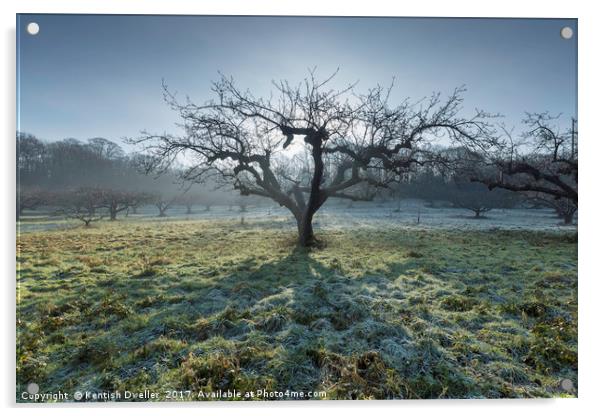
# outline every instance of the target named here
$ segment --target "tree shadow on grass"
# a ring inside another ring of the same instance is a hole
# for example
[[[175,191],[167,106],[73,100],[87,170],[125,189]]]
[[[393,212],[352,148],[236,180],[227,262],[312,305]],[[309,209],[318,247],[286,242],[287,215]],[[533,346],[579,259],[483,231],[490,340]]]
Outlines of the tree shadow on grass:
[[[416,322],[412,311],[400,307],[389,278],[373,275],[350,278],[316,260],[307,249],[293,248],[290,254],[276,261],[258,264],[252,257],[240,263],[234,270],[188,299],[197,318],[180,329],[164,330],[161,335],[172,338],[184,338],[190,343],[199,342],[200,349],[185,358],[180,364],[184,374],[182,387],[197,389],[212,387],[259,390],[264,388],[286,391],[324,391],[329,398],[344,399],[373,398],[380,399],[411,398],[465,397],[478,394],[477,382],[466,374],[445,352],[427,328],[409,327]],[[393,270],[403,270],[406,266],[401,263],[386,265]],[[221,365],[227,366],[230,376],[224,376]]]
[[[171,269],[172,273],[163,276],[160,272],[120,280],[119,276],[98,279],[89,291],[95,294],[90,302],[69,301],[66,305],[39,313],[47,339],[55,338],[62,362],[46,375],[35,373],[38,364],[25,362],[21,367],[32,376],[49,386],[82,385],[105,389],[177,388],[198,391],[235,389],[239,390],[324,391],[328,397],[339,399],[372,398],[505,397],[519,394],[510,385],[530,382],[521,367],[473,337],[486,319],[498,324],[499,317],[482,315],[474,299],[444,292],[455,282],[462,291],[465,283],[459,261],[444,261],[444,269],[421,273],[425,267],[439,267],[428,255],[408,250],[396,243],[386,247],[390,256],[381,266],[366,268],[377,272],[348,275],[329,248],[317,251],[293,247],[282,249],[282,241],[273,246],[281,249],[269,256],[253,254],[241,261],[222,262],[220,266],[183,264]],[[39,357],[36,348],[32,342],[31,357]],[[516,336],[492,332],[493,336]],[[442,314],[441,307],[450,314]]]

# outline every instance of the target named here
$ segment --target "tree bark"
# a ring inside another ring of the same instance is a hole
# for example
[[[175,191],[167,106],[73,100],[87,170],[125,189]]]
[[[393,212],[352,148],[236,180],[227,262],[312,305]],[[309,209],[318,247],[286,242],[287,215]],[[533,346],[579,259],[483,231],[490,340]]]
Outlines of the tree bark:
[[[565,225],[569,225],[573,224],[574,213],[565,213],[563,216],[563,221]]]
[[[316,242],[314,234],[312,221],[313,219],[313,212],[311,216],[305,215],[301,218],[297,220],[298,232],[298,244],[303,247],[311,246]]]
[[[312,221],[314,215],[325,201],[327,197],[321,189],[321,185],[324,173],[324,167],[322,143],[325,136],[324,131],[319,131],[305,137],[305,141],[309,143],[312,147],[312,156],[314,164],[314,170],[308,200],[301,215],[297,218],[299,235],[298,238],[298,244],[303,247],[313,246],[316,242],[314,234]]]

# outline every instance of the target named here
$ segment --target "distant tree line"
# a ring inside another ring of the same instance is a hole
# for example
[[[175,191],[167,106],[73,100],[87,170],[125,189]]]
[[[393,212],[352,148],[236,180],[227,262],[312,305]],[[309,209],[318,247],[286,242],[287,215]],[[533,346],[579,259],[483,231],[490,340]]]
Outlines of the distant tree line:
[[[313,76],[297,87],[280,83],[278,87],[284,101],[274,103],[255,98],[236,88],[230,79],[223,79],[213,86],[219,100],[203,106],[181,105],[166,91],[167,100],[197,134],[193,137],[148,134],[128,142],[144,146],[129,153],[116,143],[101,137],[82,141],[73,139],[45,142],[30,134],[17,133],[17,166],[18,170],[17,219],[24,211],[46,206],[67,217],[80,219],[86,226],[103,218],[114,220],[121,215],[135,214],[141,206],[154,206],[159,217],[167,216],[168,210],[177,205],[185,207],[187,214],[192,214],[196,205],[208,213],[214,205],[238,206],[244,212],[249,204],[249,196],[274,202],[289,209],[298,223],[300,245],[313,244],[312,215],[330,198],[347,199],[350,205],[355,201],[398,201],[408,198],[423,199],[428,206],[451,206],[472,211],[475,218],[482,218],[489,210],[518,206],[553,209],[565,224],[571,224],[577,211],[578,152],[575,120],[570,130],[561,130],[556,125],[557,118],[546,114],[527,114],[522,132],[517,135],[502,125],[495,129],[489,120],[495,117],[478,110],[474,118],[466,119],[458,115],[463,90],[457,90],[445,101],[435,94],[427,104],[417,109],[409,104],[388,107],[389,90],[378,87],[361,96],[358,104],[353,106],[341,97],[352,93],[352,87],[341,91],[323,90],[330,79],[320,83]],[[303,151],[287,156],[281,153],[300,135],[305,143]],[[443,134],[452,140],[444,148],[436,141]],[[189,156],[186,166],[178,165],[179,156]]]
[[[175,205],[186,206],[189,215],[194,205],[204,205],[208,210],[212,205],[229,203],[228,198],[234,200],[236,195],[214,190],[209,186],[185,186],[177,180],[176,167],[172,172],[159,176],[147,175],[142,168],[144,156],[134,153],[126,153],[120,145],[103,138],[95,138],[85,141],[66,139],[53,142],[45,142],[30,134],[17,133],[17,219],[27,210],[35,210],[41,207],[52,208],[54,213],[81,220],[86,226],[103,218],[114,220],[123,215],[136,214],[141,206],[156,206],[158,216],[166,216],[169,209]]]

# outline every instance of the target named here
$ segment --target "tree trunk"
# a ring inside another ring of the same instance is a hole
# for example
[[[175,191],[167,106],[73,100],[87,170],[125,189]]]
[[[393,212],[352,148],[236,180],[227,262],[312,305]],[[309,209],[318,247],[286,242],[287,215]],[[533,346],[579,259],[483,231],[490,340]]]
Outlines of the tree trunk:
[[[110,220],[113,221],[117,219],[117,209],[115,207],[111,207],[110,212]]]
[[[186,209],[187,207],[186,214],[190,215],[191,213],[192,215],[192,207],[191,205],[187,205]]]
[[[322,144],[323,137],[321,133],[313,137],[306,137],[306,141],[312,145],[312,156],[314,163],[314,170],[308,200],[303,213],[298,219],[299,245],[305,247],[311,246],[315,244],[316,240],[314,235],[312,222],[314,215],[325,201],[326,197],[322,193],[320,187],[324,173],[324,168]]]
[[[563,221],[565,225],[570,225],[573,223],[574,213],[565,213],[563,216]]]
[[[314,244],[316,240],[314,235],[312,221],[313,217],[313,213],[310,215],[306,215],[302,218],[297,220],[298,232],[298,244],[301,246],[306,247],[310,246]]]

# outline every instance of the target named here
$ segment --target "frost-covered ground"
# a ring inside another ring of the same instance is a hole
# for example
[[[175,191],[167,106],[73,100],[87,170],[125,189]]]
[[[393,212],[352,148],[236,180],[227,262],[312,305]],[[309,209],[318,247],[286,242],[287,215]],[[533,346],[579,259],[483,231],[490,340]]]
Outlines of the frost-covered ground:
[[[565,227],[552,210],[542,209],[497,209],[486,213],[484,218],[475,218],[472,212],[464,209],[450,208],[429,208],[419,201],[411,201],[403,204],[397,212],[397,206],[385,205],[380,206],[356,204],[354,208],[342,206],[332,206],[320,212],[316,218],[316,227],[364,227],[387,228],[394,226],[404,226],[432,228],[481,230],[486,229],[531,230],[560,230],[575,229],[576,226]]]
[[[565,226],[551,209],[497,209],[486,213],[484,218],[475,219],[471,211],[457,208],[426,208],[424,202],[415,200],[403,201],[399,209],[396,203],[366,203],[356,202],[351,206],[345,201],[334,201],[326,204],[315,216],[314,225],[316,229],[335,229],[359,227],[388,229],[392,227],[410,227],[479,230],[498,229],[504,230],[573,231],[577,225]],[[168,217],[163,218],[157,217],[157,211],[151,206],[140,209],[138,214],[127,216],[129,220],[162,221],[189,219],[194,220],[212,219],[221,220],[233,220],[251,222],[272,220],[281,226],[295,226],[294,220],[289,211],[281,207],[271,206],[251,206],[243,213],[238,207],[214,206],[207,211],[202,205],[194,208],[192,214],[187,214],[184,207],[174,207],[168,211]],[[66,221],[59,217],[53,217],[43,213],[32,212],[30,216],[24,216],[21,222],[19,231],[23,233],[37,231],[69,228],[79,224],[74,220]],[[119,219],[127,219],[123,213]]]
[[[104,221],[91,227],[24,233],[19,237],[17,319],[17,402],[31,381],[40,385],[40,393],[63,391],[192,391],[193,395],[182,400],[201,400],[197,393],[220,391],[319,392],[329,399],[576,397],[578,386],[577,236],[575,232],[547,232],[427,228],[429,216],[416,227],[411,213],[398,215],[399,227],[377,209],[325,210],[316,221],[323,227],[318,234],[326,244],[312,249],[296,248],[294,226],[273,212],[270,220],[261,219],[267,212],[251,209],[242,225],[237,219],[207,221],[225,210],[216,208],[194,220],[172,215],[168,221],[134,220]],[[491,220],[457,220],[459,224],[495,223]],[[440,222],[456,214],[445,209],[439,218]],[[570,379],[573,389],[561,387]]]

